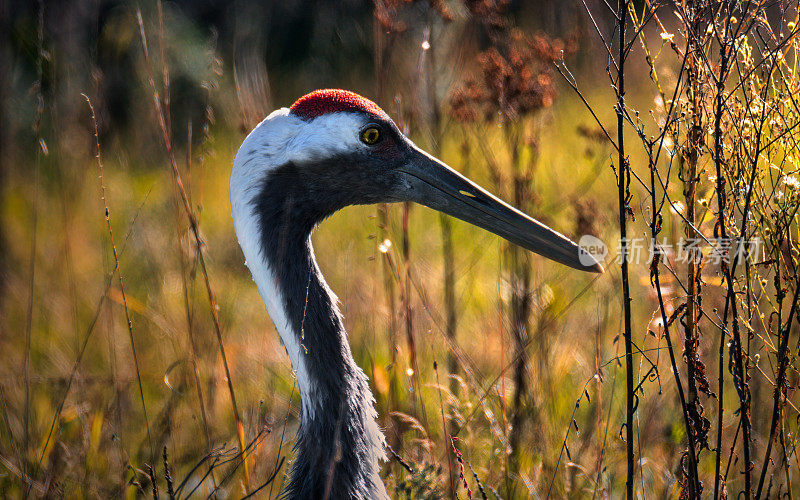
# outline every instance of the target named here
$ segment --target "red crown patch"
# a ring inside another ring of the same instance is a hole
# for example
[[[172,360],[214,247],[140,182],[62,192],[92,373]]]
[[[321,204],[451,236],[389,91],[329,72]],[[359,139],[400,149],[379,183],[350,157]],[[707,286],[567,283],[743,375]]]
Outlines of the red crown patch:
[[[290,113],[295,115],[305,120],[309,120],[328,113],[352,111],[353,112],[362,112],[379,116],[386,116],[385,112],[374,102],[353,92],[339,89],[323,89],[311,92],[299,98],[290,108]]]

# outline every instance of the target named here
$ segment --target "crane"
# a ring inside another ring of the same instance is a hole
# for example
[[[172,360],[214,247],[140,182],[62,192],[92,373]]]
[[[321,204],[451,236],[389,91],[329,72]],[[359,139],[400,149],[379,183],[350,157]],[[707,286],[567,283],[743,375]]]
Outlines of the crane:
[[[301,401],[299,429],[295,445],[296,456],[283,494],[288,498],[373,499],[389,498],[379,474],[379,463],[385,459],[385,446],[367,377],[354,361],[336,298],[323,277],[314,255],[311,236],[315,227],[334,212],[351,205],[413,201],[485,229],[544,257],[582,271],[603,272],[601,264],[569,239],[510,206],[421,149],[403,135],[389,116],[376,103],[355,93],[336,89],[323,89],[302,96],[291,107],[275,110],[250,132],[236,154],[229,182],[235,233],[259,293],[288,354],[295,374]]]

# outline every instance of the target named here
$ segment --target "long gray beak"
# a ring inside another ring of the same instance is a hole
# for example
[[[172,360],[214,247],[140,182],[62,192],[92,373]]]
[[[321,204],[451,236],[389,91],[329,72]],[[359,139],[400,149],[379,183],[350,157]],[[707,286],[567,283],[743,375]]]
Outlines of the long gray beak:
[[[480,227],[524,248],[567,266],[584,271],[599,273],[604,271],[602,265],[590,254],[566,237],[507,204],[429,154],[415,147],[410,160],[398,169],[402,174],[408,188],[402,197]]]

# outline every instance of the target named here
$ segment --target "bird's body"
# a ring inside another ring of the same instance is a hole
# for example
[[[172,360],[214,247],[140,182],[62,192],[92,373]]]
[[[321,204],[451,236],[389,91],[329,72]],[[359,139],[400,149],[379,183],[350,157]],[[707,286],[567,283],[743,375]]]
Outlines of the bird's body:
[[[351,92],[326,90],[304,96],[291,107],[274,111],[248,135],[237,153],[231,176],[231,202],[236,234],[257,287],[285,347],[296,375],[301,401],[301,421],[295,448],[297,453],[284,494],[287,498],[389,498],[379,475],[379,462],[385,458],[384,444],[366,375],[354,361],[335,296],[324,280],[314,256],[310,235],[320,221],[347,205],[414,200],[489,229],[506,238],[572,266],[596,271],[601,267],[579,264],[577,247],[563,237],[512,209],[420,150],[405,138],[377,105]]]

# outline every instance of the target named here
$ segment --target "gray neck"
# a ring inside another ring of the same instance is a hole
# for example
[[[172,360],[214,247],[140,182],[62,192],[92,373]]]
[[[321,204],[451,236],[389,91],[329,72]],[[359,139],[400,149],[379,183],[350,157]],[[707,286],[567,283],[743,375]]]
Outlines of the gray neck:
[[[281,172],[273,172],[264,183],[258,196],[253,200],[252,213],[257,217],[260,234],[260,260],[274,285],[277,307],[282,308],[282,314],[273,315],[297,374],[302,402],[300,429],[295,447],[297,454],[285,495],[292,498],[382,498],[386,492],[378,475],[379,461],[384,458],[384,440],[375,420],[374,400],[365,375],[353,359],[335,296],[326,284],[315,259],[310,235],[317,222],[326,215],[326,209],[303,192],[297,179],[292,179],[291,168]],[[283,316],[284,325],[279,325],[275,316]]]

